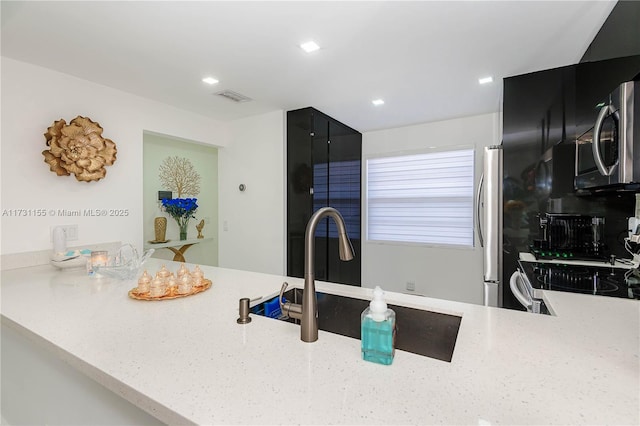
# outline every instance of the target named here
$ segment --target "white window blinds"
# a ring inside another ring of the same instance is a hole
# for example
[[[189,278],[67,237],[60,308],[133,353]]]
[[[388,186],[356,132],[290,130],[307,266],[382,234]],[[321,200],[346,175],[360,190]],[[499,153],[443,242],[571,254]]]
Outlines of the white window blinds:
[[[366,161],[367,213],[367,239],[371,241],[382,241],[405,242],[440,245],[473,246],[473,235],[474,149],[469,149],[425,153],[379,158],[371,158]]]

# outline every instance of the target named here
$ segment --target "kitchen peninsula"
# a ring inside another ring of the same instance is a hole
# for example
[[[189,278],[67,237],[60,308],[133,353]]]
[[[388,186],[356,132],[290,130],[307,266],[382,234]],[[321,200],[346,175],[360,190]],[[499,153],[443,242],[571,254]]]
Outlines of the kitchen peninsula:
[[[89,381],[94,388],[107,389],[165,424],[598,424],[639,424],[640,399],[640,305],[639,301],[552,292],[544,294],[556,316],[546,316],[388,292],[387,302],[423,309],[459,315],[462,320],[452,360],[448,363],[398,350],[391,367],[361,361],[359,340],[320,331],[317,343],[302,343],[298,326],[254,315],[251,324],[237,325],[239,297],[266,298],[277,293],[283,281],[302,288],[302,279],[202,266],[205,276],[213,281],[212,288],[195,296],[158,302],[138,301],[126,296],[136,282],[87,277],[78,271],[58,271],[47,265],[3,271],[1,285],[3,404],[8,400],[5,373],[20,370],[20,362],[13,365],[5,353],[17,342],[45,357],[59,359],[96,382]],[[317,282],[318,291],[368,298],[372,290]],[[164,265],[176,272],[180,263],[151,259],[144,265],[151,273]],[[3,415],[10,424],[13,406],[3,406]],[[60,410],[73,410],[73,401]],[[103,424],[108,420],[96,417],[94,422]]]

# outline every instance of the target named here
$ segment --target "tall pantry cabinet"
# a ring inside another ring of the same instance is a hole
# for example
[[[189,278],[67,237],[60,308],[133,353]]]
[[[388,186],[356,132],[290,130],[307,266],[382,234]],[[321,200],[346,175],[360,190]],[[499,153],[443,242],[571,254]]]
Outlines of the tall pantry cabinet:
[[[315,211],[324,206],[334,207],[342,214],[355,252],[354,260],[347,262],[339,261],[337,229],[332,219],[325,218],[317,228],[315,236],[315,278],[324,281],[360,286],[361,280],[361,182],[362,134],[312,107],[287,112],[287,275],[297,277],[304,277],[304,241],[307,222]]]

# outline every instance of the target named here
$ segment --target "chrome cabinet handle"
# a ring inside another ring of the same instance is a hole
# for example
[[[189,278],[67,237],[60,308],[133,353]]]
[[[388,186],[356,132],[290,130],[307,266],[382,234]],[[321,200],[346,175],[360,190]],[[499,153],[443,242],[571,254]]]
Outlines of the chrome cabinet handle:
[[[612,115],[617,126],[619,122],[619,114],[610,103],[609,104],[601,108],[595,123],[593,133],[592,150],[597,169],[602,176],[611,176],[617,167],[619,159],[609,168],[605,165],[600,152],[600,146],[601,142],[600,135],[603,123],[607,116]]]

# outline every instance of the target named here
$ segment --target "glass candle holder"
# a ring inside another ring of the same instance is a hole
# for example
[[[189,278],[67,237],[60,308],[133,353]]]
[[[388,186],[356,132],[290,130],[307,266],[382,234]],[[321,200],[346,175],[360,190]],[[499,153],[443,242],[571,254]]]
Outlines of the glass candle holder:
[[[91,254],[91,262],[92,266],[107,266],[108,258],[108,252],[106,251],[92,251]]]
[[[97,267],[102,267],[107,266],[108,260],[108,251],[91,251],[90,259],[88,263],[88,269],[89,275],[95,275],[96,273]]]

